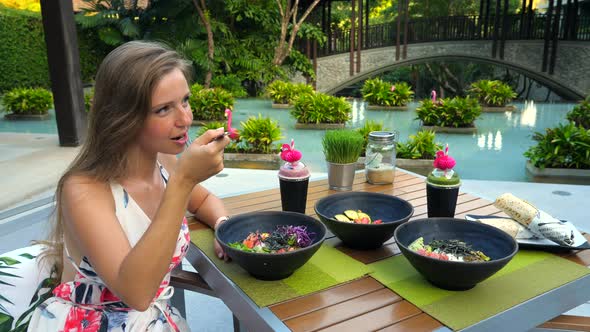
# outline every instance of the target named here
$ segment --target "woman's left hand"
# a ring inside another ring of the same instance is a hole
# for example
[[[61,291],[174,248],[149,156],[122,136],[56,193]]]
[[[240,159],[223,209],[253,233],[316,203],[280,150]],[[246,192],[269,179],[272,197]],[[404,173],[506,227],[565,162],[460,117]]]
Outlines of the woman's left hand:
[[[225,253],[223,249],[217,240],[216,238],[214,241],[214,247],[216,256],[220,259],[222,259],[226,262],[228,262],[230,260],[229,256]]]

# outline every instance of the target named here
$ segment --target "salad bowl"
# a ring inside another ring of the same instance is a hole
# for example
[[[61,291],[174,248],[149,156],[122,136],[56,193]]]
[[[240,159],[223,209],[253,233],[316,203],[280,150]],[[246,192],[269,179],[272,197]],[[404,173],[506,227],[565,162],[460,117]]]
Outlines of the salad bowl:
[[[326,228],[321,222],[309,216],[300,213],[281,211],[263,211],[240,214],[232,216],[218,227],[215,232],[216,238],[229,257],[255,278],[265,280],[278,280],[288,277],[296,270],[305,264],[316,252],[324,241],[326,234]],[[237,248],[235,244],[243,241],[252,233],[258,232],[263,233],[271,233],[276,230],[278,226],[290,226],[298,232],[305,232],[311,242],[304,247],[292,251],[277,253],[247,251]]]
[[[413,208],[410,203],[400,198],[387,194],[368,192],[347,192],[330,195],[321,199],[315,204],[315,212],[323,223],[343,242],[345,246],[357,249],[374,249],[379,247],[393,236],[395,229],[403,223],[408,221],[413,214]],[[366,223],[346,222],[337,220],[336,216],[350,210],[355,211],[361,210],[363,215],[367,215],[373,221],[379,221],[379,223]]]
[[[518,251],[518,245],[515,239],[500,229],[481,223],[452,218],[426,218],[409,222],[397,228],[394,235],[395,240],[403,255],[420,274],[432,284],[440,288],[451,290],[467,290],[496,273],[510,261]],[[474,262],[445,260],[426,256],[408,248],[421,236],[424,244],[428,244],[435,240],[459,240],[469,245],[473,251],[480,251],[490,260]]]

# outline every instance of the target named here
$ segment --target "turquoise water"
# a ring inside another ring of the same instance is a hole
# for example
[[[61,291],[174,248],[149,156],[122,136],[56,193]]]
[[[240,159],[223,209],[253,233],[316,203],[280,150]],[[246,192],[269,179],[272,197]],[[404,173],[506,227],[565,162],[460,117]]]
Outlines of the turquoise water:
[[[522,154],[534,143],[531,138],[533,133],[566,121],[565,116],[575,104],[541,104],[530,102],[513,104],[518,108],[515,112],[495,113],[485,113],[475,122],[479,132],[475,134],[453,134],[437,133],[437,141],[443,144],[449,143],[450,153],[457,161],[456,169],[464,179],[496,180],[505,181],[531,181],[525,171],[525,159]],[[290,114],[289,110],[272,109],[270,100],[256,99],[241,99],[236,102],[233,126],[240,128],[239,121],[244,121],[250,116],[262,115],[271,117],[279,122],[284,137],[283,142],[289,142],[293,137],[296,147],[303,152],[303,159],[314,172],[327,172],[321,145],[324,130],[295,130],[295,120]],[[416,118],[415,109],[419,103],[410,103],[408,111],[388,111],[366,110],[363,102],[353,101],[353,114],[346,127],[358,128],[368,119],[382,122],[386,128],[399,131],[401,140],[406,141],[407,137],[420,129],[420,122]],[[39,133],[58,134],[53,112],[52,119],[44,121],[8,121],[0,118],[0,132]],[[199,127],[192,127],[191,131],[193,138]]]

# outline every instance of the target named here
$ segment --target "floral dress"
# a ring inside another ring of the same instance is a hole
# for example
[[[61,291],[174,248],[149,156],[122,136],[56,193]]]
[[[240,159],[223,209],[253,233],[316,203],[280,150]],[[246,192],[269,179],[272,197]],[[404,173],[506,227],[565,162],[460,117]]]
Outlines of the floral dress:
[[[174,292],[173,287],[169,285],[171,271],[181,262],[189,247],[190,237],[186,218],[184,218],[180,230],[175,251],[169,266],[168,271],[160,285],[155,297],[148,309],[142,312],[130,308],[111,292],[96,273],[87,257],[83,257],[79,266],[72,260],[66,247],[66,255],[77,271],[76,275],[73,281],[60,284],[53,290],[53,296],[38,306],[33,315],[27,331],[63,331],[67,332],[76,331],[82,332],[107,331],[190,331],[186,322],[176,309],[170,306],[168,302]],[[135,246],[150,224],[150,220],[140,207],[120,184],[111,183],[111,189],[116,203],[116,215],[131,245]],[[161,165],[160,170],[165,183],[169,176]]]

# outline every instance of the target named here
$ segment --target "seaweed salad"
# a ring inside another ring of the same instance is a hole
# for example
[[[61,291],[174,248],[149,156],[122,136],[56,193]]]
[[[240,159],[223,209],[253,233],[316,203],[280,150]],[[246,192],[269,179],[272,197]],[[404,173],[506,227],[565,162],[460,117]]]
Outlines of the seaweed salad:
[[[248,252],[265,253],[284,253],[307,247],[311,245],[315,236],[315,233],[307,231],[305,226],[277,226],[276,230],[270,233],[257,231],[249,234],[243,241],[231,243],[228,245],[233,248]]]

